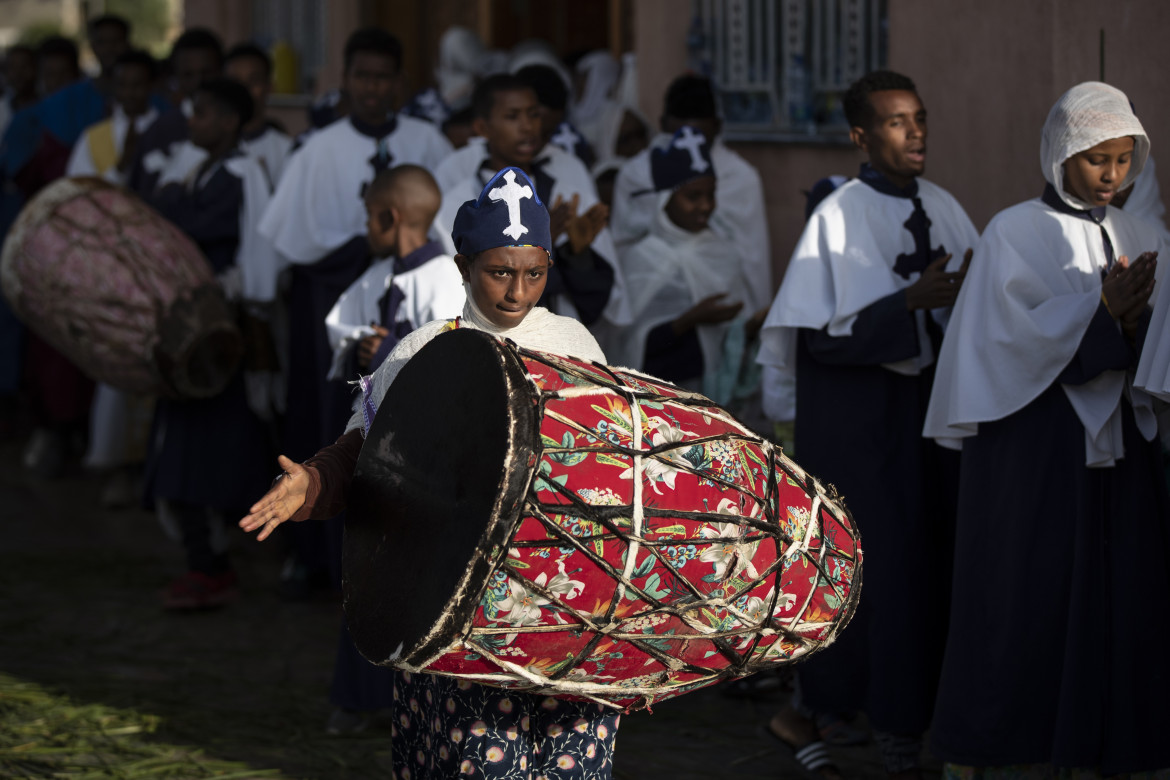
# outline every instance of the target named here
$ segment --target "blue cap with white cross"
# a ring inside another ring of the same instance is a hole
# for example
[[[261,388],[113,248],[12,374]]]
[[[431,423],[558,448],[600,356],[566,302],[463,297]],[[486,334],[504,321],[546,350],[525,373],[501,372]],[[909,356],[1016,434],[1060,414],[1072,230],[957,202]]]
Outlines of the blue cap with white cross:
[[[656,191],[672,190],[693,179],[714,175],[714,168],[711,158],[709,142],[701,132],[688,125],[680,128],[665,146],[655,147],[651,152],[651,170],[654,187]]]
[[[551,255],[552,245],[549,214],[534,185],[525,172],[516,167],[507,167],[496,173],[483,189],[478,198],[466,202],[458,209],[452,232],[452,238],[457,252],[465,256],[473,256],[489,249],[504,246],[539,246]]]

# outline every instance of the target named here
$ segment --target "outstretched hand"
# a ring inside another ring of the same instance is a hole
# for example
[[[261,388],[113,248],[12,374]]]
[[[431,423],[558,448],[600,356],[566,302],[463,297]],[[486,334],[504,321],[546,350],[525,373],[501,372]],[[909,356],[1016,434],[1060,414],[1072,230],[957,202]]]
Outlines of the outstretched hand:
[[[953,306],[961,288],[974,251],[969,247],[964,254],[964,260],[959,270],[955,272],[946,272],[946,267],[953,256],[949,254],[929,264],[915,282],[906,289],[906,305],[909,310],[942,308]]]
[[[261,528],[256,540],[262,541],[269,537],[280,524],[290,519],[304,505],[310,481],[308,470],[303,466],[292,461],[284,455],[280,455],[277,460],[283,472],[282,476],[264,496],[250,508],[249,514],[239,521],[239,526],[248,533]]]

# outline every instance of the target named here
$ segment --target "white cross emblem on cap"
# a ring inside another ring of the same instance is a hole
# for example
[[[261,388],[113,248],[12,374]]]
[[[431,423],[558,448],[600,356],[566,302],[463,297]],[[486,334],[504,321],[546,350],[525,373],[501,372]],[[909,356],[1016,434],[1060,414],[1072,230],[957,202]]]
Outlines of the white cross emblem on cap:
[[[686,150],[689,154],[691,159],[691,169],[699,174],[706,171],[709,165],[701,156],[700,149],[707,139],[700,133],[695,133],[690,126],[684,126],[680,132],[680,137],[673,142],[673,147]]]
[[[516,176],[514,171],[510,170],[504,174],[505,186],[492,188],[488,194],[493,202],[504,201],[508,206],[509,225],[501,232],[515,240],[517,240],[529,230],[521,223],[520,214],[520,200],[532,198],[532,189],[526,185],[518,185],[515,180]]]

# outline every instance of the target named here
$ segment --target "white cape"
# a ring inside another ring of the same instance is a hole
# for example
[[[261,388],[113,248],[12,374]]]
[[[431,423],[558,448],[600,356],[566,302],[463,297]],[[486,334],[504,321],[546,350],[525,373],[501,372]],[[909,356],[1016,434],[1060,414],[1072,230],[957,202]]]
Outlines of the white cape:
[[[903,226],[915,209],[910,199],[884,194],[857,178],[836,189],[820,204],[808,222],[792,256],[783,281],[762,328],[758,362],[770,369],[764,372],[764,409],[771,420],[793,420],[797,328],[826,329],[831,336],[849,336],[858,314],[872,303],[909,286],[920,277],[916,272],[906,279],[892,271],[897,256],[915,253],[913,234]],[[978,243],[979,235],[962,207],[948,192],[926,180],[918,178],[918,196],[930,221],[931,249],[942,247],[953,256],[948,267],[953,270],[961,265],[964,252]],[[919,342],[924,348],[917,357],[884,366],[903,375],[916,375],[934,359],[925,329],[925,313],[918,313]],[[940,326],[946,327],[946,310],[930,312]]]
[[[579,196],[578,212],[583,213],[599,201],[594,183],[583,163],[574,155],[550,143],[535,159],[548,159],[542,169],[554,180],[549,206],[560,196],[567,201],[575,194]],[[458,183],[443,190],[442,204],[434,222],[434,230],[450,254],[456,253],[451,234],[456,214],[463,203],[478,197],[492,174],[480,169],[487,156],[486,145],[479,148],[479,161],[471,168],[472,173]],[[609,323],[619,326],[628,324],[631,319],[624,278],[609,229],[603,228],[590,246],[602,259],[610,264],[614,271],[614,282],[603,316]],[[566,297],[555,304],[557,312],[566,316],[576,317],[576,309]],[[554,244],[561,244],[562,236],[553,236]]]
[[[716,208],[711,219],[711,229],[718,235],[738,248],[744,263],[744,271],[753,281],[752,294],[745,303],[745,311],[750,314],[768,306],[772,299],[772,270],[771,247],[761,178],[753,166],[725,145],[721,138],[716,138],[710,152],[717,179],[716,192]],[[634,243],[649,232],[653,221],[656,202],[650,164],[651,149],[670,141],[671,137],[660,133],[648,148],[626,161],[615,180],[610,226],[614,240],[619,247]]]
[[[1095,222],[1060,212],[1037,199],[1016,205],[995,216],[983,234],[953,313],[938,363],[924,434],[956,449],[962,438],[977,434],[979,423],[1002,419],[1025,407],[1051,386],[1076,353],[1101,300],[1101,273],[1107,266],[1100,229]],[[1124,453],[1121,437],[1121,397],[1128,393],[1139,429],[1148,440],[1157,430],[1148,395],[1131,387],[1124,371],[1106,371],[1086,384],[1062,386],[1085,429],[1086,465],[1093,467],[1112,466]],[[1103,221],[1117,256],[1136,257],[1142,252],[1163,246],[1154,226],[1109,206]]]
[[[261,221],[260,230],[289,261],[300,264],[315,263],[353,238],[366,233],[366,216],[363,199],[364,187],[375,176],[371,162],[378,150],[378,140],[357,131],[348,118],[343,118],[315,133],[289,158],[268,209]],[[432,170],[451,150],[450,144],[434,126],[425,121],[402,115],[397,118],[397,128],[386,138],[392,166],[410,162]]]
[[[479,311],[468,290],[459,327],[483,331],[501,339],[509,339],[521,347],[606,364],[606,357],[594,338],[582,324],[573,319],[556,315],[541,307],[534,308],[518,326],[506,329],[494,325]],[[401,341],[373,375],[362,381],[363,392],[355,403],[355,411],[347,425],[346,432],[359,428],[365,436],[372,416],[367,420],[367,405],[375,410],[382,402],[389,387],[410,358],[449,325],[449,320],[438,320],[421,326]]]
[[[241,139],[239,146],[244,153],[258,162],[270,181],[270,187],[274,190],[279,182],[286,164],[293,150],[293,140],[289,135],[272,126],[267,126],[262,134],[252,139]]]
[[[456,317],[463,311],[465,293],[461,276],[452,256],[439,255],[409,271],[395,275],[393,271],[394,258],[382,260],[374,264],[344,292],[326,317],[325,323],[333,354],[333,360],[328,379],[342,379],[349,353],[361,339],[373,334],[372,322],[389,328],[393,325],[381,322],[380,302],[391,286],[397,287],[405,296],[397,312],[397,322],[409,322],[415,328],[432,321]]]
[[[655,200],[659,204],[652,226],[651,233],[622,253],[622,264],[629,287],[633,323],[623,330],[612,355],[617,364],[644,370],[644,351],[647,336],[654,328],[681,315],[705,297],[720,292],[727,292],[726,303],[747,300],[754,282],[745,275],[736,249],[708,229],[697,233],[690,233],[673,224],[663,210],[671,193],[657,193]],[[697,329],[706,372],[713,371],[720,365],[723,343],[730,323],[700,325]]]

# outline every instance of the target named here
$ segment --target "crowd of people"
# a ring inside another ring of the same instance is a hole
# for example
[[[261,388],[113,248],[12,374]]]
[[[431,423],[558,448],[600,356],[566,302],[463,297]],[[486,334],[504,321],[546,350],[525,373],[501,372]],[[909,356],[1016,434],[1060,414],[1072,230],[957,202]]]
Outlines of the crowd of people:
[[[638,369],[708,395],[768,436],[772,421],[795,421],[795,458],[842,495],[858,522],[865,552],[864,591],[856,617],[834,645],[798,667],[797,698],[767,725],[811,773],[839,777],[828,743],[868,739],[853,718],[863,712],[891,777],[919,777],[925,734],[954,777],[1011,777],[1069,769],[1110,775],[1170,768],[1159,705],[1170,692],[1156,608],[1170,596],[1167,495],[1157,423],[1170,383],[1158,255],[1167,234],[1144,130],[1122,92],[1098,82],[1073,87],[1051,108],[1041,144],[1045,192],[996,216],[981,234],[953,195],[925,179],[927,114],[911,78],[884,70],[862,77],[842,98],[853,142],[867,158],[855,178],[829,177],[810,189],[807,223],[776,292],[761,176],[722,140],[718,94],[708,78],[683,73],[666,90],[656,132],[639,111],[633,60],[598,51],[565,62],[540,40],[495,53],[461,27],[443,34],[433,87],[405,96],[401,42],[377,27],[354,31],[345,45],[341,86],[312,105],[306,132],[294,138],[266,116],[273,61],[247,41],[228,48],[208,29],[185,30],[164,63],[131,46],[127,20],[107,15],[91,20],[87,37],[101,72],[82,78],[76,45],[61,37],[7,50],[0,124],[1,230],[42,187],[64,176],[94,176],[132,192],[197,244],[238,314],[246,357],[222,393],[206,400],[147,399],[90,380],[0,305],[0,427],[32,418],[25,468],[52,478],[73,458],[105,475],[108,506],[146,504],[184,551],[184,572],[163,590],[162,606],[177,612],[226,606],[241,595],[228,548],[235,527],[281,537],[288,553],[279,588],[291,600],[338,586],[346,487],[371,414],[408,357],[449,327],[472,327],[531,346]],[[595,707],[532,698],[532,733],[523,697],[378,668],[363,660],[342,624],[332,688],[332,733],[366,728],[370,714],[425,699],[444,739],[404,725],[394,730],[396,777],[501,776],[610,777],[618,718]]]

